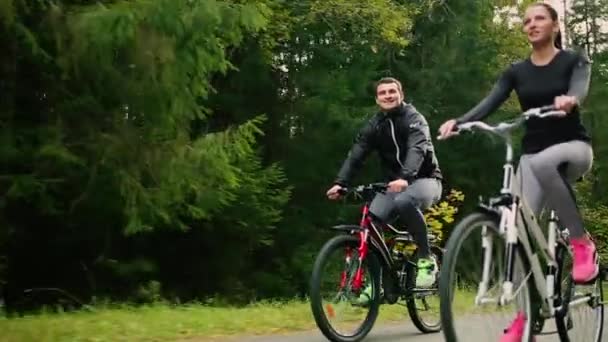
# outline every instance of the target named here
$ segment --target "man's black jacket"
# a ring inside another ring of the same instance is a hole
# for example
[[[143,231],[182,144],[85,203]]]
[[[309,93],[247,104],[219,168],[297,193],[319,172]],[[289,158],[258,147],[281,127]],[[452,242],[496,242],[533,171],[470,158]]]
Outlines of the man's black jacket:
[[[351,149],[338,174],[335,183],[344,186],[348,186],[355,172],[360,169],[365,158],[373,150],[378,152],[385,175],[385,181],[389,182],[401,178],[411,183],[418,178],[433,178],[442,179],[441,173],[435,153],[427,121],[412,105],[403,103],[400,106],[388,112],[380,112],[373,116],[359,132]]]

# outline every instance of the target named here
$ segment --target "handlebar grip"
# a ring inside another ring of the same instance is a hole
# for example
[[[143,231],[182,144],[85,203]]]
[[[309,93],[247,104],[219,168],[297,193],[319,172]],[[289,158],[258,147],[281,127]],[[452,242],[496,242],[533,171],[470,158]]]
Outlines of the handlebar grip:
[[[552,104],[553,105],[548,105],[540,107],[540,111],[541,113],[545,112],[554,111],[556,110],[555,106]]]

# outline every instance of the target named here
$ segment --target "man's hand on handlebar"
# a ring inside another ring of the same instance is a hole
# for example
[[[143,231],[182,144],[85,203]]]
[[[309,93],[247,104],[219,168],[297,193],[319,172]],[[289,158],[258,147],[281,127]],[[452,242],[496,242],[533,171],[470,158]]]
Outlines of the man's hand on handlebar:
[[[326,194],[329,199],[332,200],[336,200],[340,198],[341,197],[341,193],[344,189],[342,186],[338,185],[334,185],[328,190]]]
[[[406,189],[408,185],[409,185],[407,181],[402,179],[398,179],[388,183],[388,191],[391,192],[400,192]]]

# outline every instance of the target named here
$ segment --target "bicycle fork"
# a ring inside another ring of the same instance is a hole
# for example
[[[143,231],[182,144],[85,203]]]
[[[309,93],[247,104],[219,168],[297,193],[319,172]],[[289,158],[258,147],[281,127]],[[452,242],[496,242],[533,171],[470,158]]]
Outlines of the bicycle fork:
[[[521,282],[516,290],[513,282],[514,270],[518,245],[518,231],[515,223],[517,212],[517,204],[513,203],[511,208],[503,208],[503,213],[500,224],[500,232],[506,235],[506,258],[504,264],[505,269],[501,295],[498,301],[494,299],[485,298],[488,288],[491,267],[493,247],[492,234],[488,233],[488,228],[484,227],[482,231],[483,271],[476,298],[476,304],[492,303],[496,303],[500,305],[506,305],[512,301],[518,294],[520,290],[525,284],[529,276],[534,273],[531,269]],[[557,243],[558,220],[554,212],[551,212],[549,223],[546,249],[547,263],[547,268],[546,277],[539,278],[544,284],[544,291],[538,287],[541,297],[547,300],[555,299],[555,280],[557,273],[556,249]],[[550,315],[552,316],[557,313],[563,313],[564,309],[563,302],[561,307],[550,306]],[[567,295],[565,304],[568,305],[569,299]],[[530,261],[533,263],[539,260],[535,259]],[[534,279],[539,284],[539,279]],[[534,269],[534,264],[530,266]]]
[[[517,204],[514,202],[511,206],[510,210],[505,210],[507,214],[506,225],[506,250],[505,271],[506,269],[505,279],[502,288],[502,294],[500,298],[500,305],[505,305],[515,297],[516,293],[514,294],[513,274],[515,263],[515,258],[517,254],[518,231],[515,223],[517,212]]]
[[[363,284],[363,271],[362,264],[363,266],[363,261],[367,255],[368,249],[367,241],[369,232],[367,229],[359,233],[360,237],[360,245],[358,250],[359,252],[359,261],[355,276],[353,283],[353,289],[356,291],[360,290]]]
[[[478,292],[475,301],[476,305],[482,304],[486,302],[487,300],[485,296],[488,290],[489,278],[491,264],[490,263],[493,250],[493,241],[486,225],[482,229],[482,279],[479,285]]]
[[[513,273],[517,248],[517,229],[515,225],[516,209],[516,204],[512,203],[511,208],[503,207],[499,229],[500,234],[506,234],[506,242],[505,279],[502,285],[502,294],[499,299],[485,298],[489,288],[490,276],[493,258],[494,245],[493,236],[486,225],[482,229],[482,279],[479,285],[475,301],[476,305],[488,303],[497,303],[503,306],[514,297],[513,290]]]

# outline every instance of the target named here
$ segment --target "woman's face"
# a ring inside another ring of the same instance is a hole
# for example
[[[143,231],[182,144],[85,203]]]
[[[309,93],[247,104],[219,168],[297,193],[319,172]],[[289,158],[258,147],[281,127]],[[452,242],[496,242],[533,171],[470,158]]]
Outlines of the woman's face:
[[[532,6],[527,9],[523,21],[523,29],[526,34],[529,41],[532,45],[537,45],[552,44],[555,34],[558,32],[559,28],[558,22],[553,20],[548,10],[543,6],[537,5],[539,6]]]

